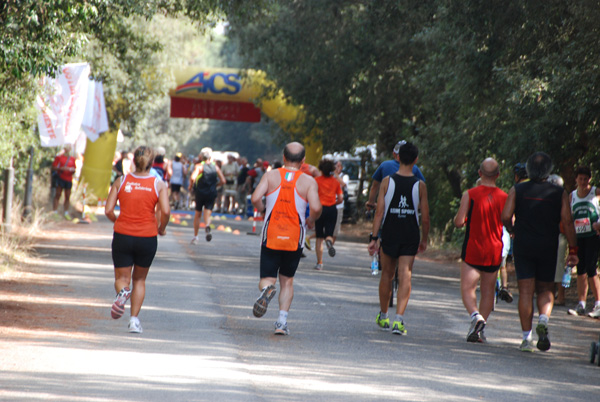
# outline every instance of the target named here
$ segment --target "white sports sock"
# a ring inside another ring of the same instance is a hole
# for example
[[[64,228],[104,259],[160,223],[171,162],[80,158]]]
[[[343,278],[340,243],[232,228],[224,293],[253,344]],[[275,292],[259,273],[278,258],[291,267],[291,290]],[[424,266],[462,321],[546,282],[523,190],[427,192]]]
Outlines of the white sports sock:
[[[380,312],[380,319],[383,320],[388,318],[388,313],[386,313]]]
[[[579,301],[579,305],[581,305],[585,311],[586,306],[586,302],[584,301]]]
[[[287,322],[288,312],[283,310],[280,310],[279,315],[278,322],[282,324],[286,324]]]
[[[532,331],[530,330],[528,331],[523,331],[523,340],[532,340]]]
[[[396,314],[394,322],[395,321],[403,323],[403,316],[398,314]]]
[[[476,312],[473,312],[470,316],[473,321],[477,316],[484,318],[480,315],[479,311],[474,311]]]
[[[546,325],[547,327],[549,319],[549,317],[548,316],[544,314],[540,314],[539,317],[539,321],[540,325],[542,323]]]

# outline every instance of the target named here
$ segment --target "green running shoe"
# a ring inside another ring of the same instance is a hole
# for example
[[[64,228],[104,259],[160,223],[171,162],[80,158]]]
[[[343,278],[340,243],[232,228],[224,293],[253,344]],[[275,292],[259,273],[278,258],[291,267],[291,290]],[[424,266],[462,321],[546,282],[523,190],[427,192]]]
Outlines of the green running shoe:
[[[403,322],[395,321],[394,320],[392,327],[392,332],[393,334],[402,335],[404,336],[407,335],[407,330],[406,330]]]
[[[380,318],[381,314],[381,312],[379,312],[376,318],[376,322],[380,329],[386,331],[390,329],[389,320],[389,318],[382,319]]]
[[[543,323],[539,323],[536,328],[536,332],[538,336],[537,348],[542,351],[546,351],[550,349],[551,345],[551,343],[548,337],[548,329],[547,325]]]

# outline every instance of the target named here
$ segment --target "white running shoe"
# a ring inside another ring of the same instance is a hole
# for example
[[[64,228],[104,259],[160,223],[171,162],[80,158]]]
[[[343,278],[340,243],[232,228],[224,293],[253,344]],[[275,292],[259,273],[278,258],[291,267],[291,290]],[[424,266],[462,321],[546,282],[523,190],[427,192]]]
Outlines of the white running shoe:
[[[289,330],[287,324],[288,323],[282,324],[278,321],[275,322],[275,327],[274,334],[277,335],[289,335]]]
[[[523,340],[519,348],[521,350],[520,351],[532,353],[535,351],[535,348],[532,340]]]
[[[143,333],[143,330],[140,322],[138,318],[136,317],[131,317],[130,321],[129,322],[128,329],[130,333]]]
[[[484,330],[486,323],[481,315],[476,315],[471,322],[470,328],[467,337],[467,342],[479,342],[480,337],[480,333]]]
[[[600,306],[595,306],[591,312],[587,314],[589,315],[588,316],[593,318],[600,319]]]
[[[198,243],[198,237],[194,237],[191,241],[190,244],[193,245],[197,245]]]

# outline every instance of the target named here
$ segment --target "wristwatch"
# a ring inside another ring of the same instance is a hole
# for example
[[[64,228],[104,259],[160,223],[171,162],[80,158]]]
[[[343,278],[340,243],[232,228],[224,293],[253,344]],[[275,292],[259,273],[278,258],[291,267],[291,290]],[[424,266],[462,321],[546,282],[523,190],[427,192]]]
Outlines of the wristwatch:
[[[373,233],[370,233],[369,236],[369,241],[373,241],[374,240],[376,241],[380,238],[377,236],[373,236]]]

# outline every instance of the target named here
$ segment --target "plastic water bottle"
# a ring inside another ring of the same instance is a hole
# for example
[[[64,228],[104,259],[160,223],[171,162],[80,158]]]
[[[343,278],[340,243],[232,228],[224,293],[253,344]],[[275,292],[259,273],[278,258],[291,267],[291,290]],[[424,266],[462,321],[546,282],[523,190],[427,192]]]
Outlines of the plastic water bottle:
[[[374,276],[378,275],[379,271],[379,265],[378,258],[377,254],[374,254],[372,259],[371,266],[371,275]]]
[[[571,279],[571,268],[570,266],[566,266],[564,272],[562,280],[562,285],[564,288],[568,288],[570,287]]]

